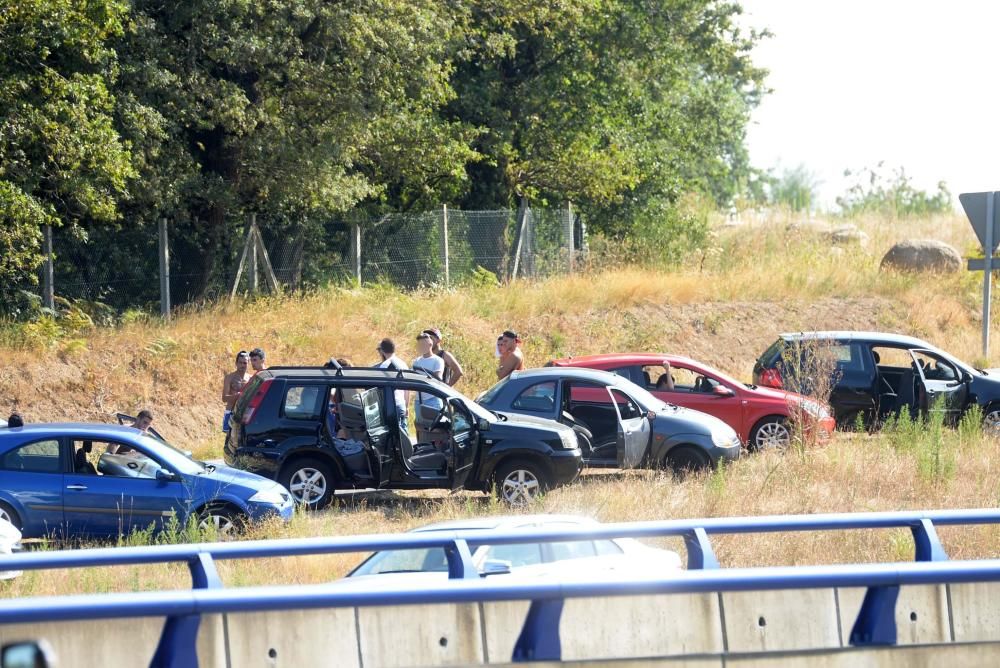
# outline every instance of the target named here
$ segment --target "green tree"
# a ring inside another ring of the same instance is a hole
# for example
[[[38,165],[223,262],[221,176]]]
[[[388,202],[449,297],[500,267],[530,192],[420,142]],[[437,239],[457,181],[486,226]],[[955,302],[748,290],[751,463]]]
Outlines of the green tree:
[[[810,211],[817,199],[818,189],[820,182],[815,174],[807,169],[805,165],[800,164],[794,168],[784,170],[780,177],[770,177],[768,187],[768,203],[785,206],[794,211]]]
[[[875,168],[865,168],[855,173],[850,170],[845,170],[845,177],[856,176],[856,182],[850,186],[845,193],[836,199],[843,215],[850,216],[872,214],[895,218],[903,218],[913,216],[925,216],[930,214],[949,213],[952,209],[952,196],[944,181],[938,183],[935,191],[931,193],[915,187],[903,167],[887,170],[883,162],[879,162]]]
[[[1,0],[0,5],[0,137],[0,305],[16,305],[13,289],[32,281],[40,259],[40,226],[65,224],[76,229],[84,221],[106,223],[119,217],[118,203],[134,173],[127,144],[122,142],[114,124],[114,100],[109,90],[116,68],[116,57],[108,42],[122,32],[123,5],[113,0]]]

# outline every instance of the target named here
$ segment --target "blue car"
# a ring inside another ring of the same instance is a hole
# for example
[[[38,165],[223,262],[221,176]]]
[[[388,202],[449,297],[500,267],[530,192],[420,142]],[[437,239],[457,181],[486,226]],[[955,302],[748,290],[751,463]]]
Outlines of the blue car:
[[[27,538],[49,536],[68,538],[114,538],[136,530],[161,529],[173,518],[183,526],[193,517],[203,526],[211,524],[223,535],[236,530],[244,523],[276,515],[286,520],[291,519],[294,502],[285,487],[260,476],[223,466],[218,467],[194,460],[165,442],[131,427],[100,424],[69,423],[61,424],[34,424],[16,428],[0,427],[0,518],[9,520]]]

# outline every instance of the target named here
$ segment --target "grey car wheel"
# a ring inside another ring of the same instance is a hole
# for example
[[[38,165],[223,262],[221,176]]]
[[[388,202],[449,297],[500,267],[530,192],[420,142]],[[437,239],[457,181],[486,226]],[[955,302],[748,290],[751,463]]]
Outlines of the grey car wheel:
[[[983,417],[983,431],[995,435],[1000,435],[1000,406],[994,406],[996,405],[988,407]]]
[[[236,513],[230,509],[224,508],[210,508],[202,512],[199,523],[199,528],[203,531],[213,529],[218,537],[223,538],[229,538],[234,536],[239,533],[241,526]]]
[[[539,467],[529,462],[518,461],[502,465],[495,476],[496,495],[502,500],[513,506],[519,506],[528,505],[546,491],[547,487],[546,479]]]
[[[790,445],[792,437],[791,430],[786,419],[781,417],[774,417],[763,420],[754,428],[749,440],[749,445],[751,450],[785,449]]]
[[[290,492],[295,502],[303,505],[310,510],[320,509],[329,504],[332,499],[335,488],[330,467],[324,462],[317,459],[302,459],[288,466],[280,481]]]
[[[0,503],[0,519],[7,521],[20,531],[23,529],[19,516],[10,508],[5,503]]]

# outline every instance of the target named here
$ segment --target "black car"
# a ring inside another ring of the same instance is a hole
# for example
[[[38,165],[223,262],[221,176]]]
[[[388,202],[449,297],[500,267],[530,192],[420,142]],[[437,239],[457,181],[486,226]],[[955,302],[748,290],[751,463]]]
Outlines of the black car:
[[[432,488],[481,490],[487,493],[493,486],[500,497],[513,504],[526,502],[547,489],[573,481],[584,466],[574,431],[553,421],[513,419],[491,413],[444,384],[420,372],[362,368],[338,369],[304,367],[274,367],[256,374],[239,397],[232,416],[232,430],[224,451],[227,464],[281,481],[297,501],[312,509],[328,505],[336,489],[421,489]]]
[[[814,380],[800,370],[823,366],[811,362],[821,351],[830,358],[829,402],[839,425],[850,426],[860,418],[865,426],[873,427],[905,411],[912,417],[932,411],[943,411],[946,423],[956,423],[970,406],[977,405],[983,410],[984,426],[993,428],[1000,427],[1000,372],[977,369],[922,340],[897,334],[870,332],[832,331],[782,334],[758,359],[754,368],[754,383],[764,386],[810,392]]]
[[[623,376],[604,371],[580,368],[547,367],[515,372],[479,397],[482,406],[505,415],[521,414],[559,421],[576,429],[587,466],[606,468],[670,467],[677,471],[713,467],[721,460],[737,460],[741,451],[741,443],[735,431],[715,416],[665,403]]]

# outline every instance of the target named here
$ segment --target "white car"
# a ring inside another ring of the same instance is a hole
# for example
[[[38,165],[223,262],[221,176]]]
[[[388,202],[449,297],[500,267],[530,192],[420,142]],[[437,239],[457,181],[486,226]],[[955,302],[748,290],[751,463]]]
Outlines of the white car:
[[[520,577],[542,577],[565,574],[569,571],[576,573],[595,573],[621,571],[658,574],[681,569],[681,559],[676,552],[651,547],[631,538],[616,538],[570,541],[477,546],[473,552],[473,561],[481,576],[516,575]],[[377,551],[347,575],[349,581],[393,578],[409,581],[447,579],[448,565],[443,548]],[[577,528],[599,527],[600,523],[587,517],[550,515],[492,517],[436,523],[412,531],[421,533],[432,532]]]
[[[21,533],[15,526],[5,519],[0,518],[0,560],[4,555],[8,555],[20,550]],[[22,571],[0,571],[0,580],[11,579],[20,575]]]

